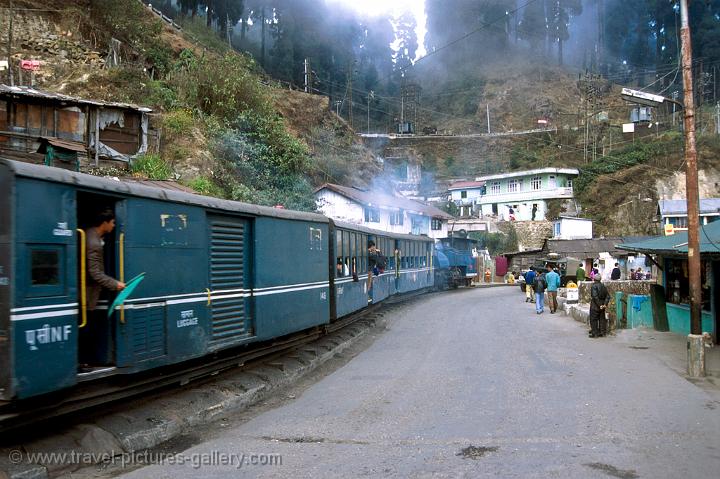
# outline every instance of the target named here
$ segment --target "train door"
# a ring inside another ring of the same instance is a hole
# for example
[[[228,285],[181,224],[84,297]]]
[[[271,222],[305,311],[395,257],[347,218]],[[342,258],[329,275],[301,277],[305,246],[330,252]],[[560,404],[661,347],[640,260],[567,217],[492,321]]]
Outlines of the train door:
[[[123,252],[123,236],[122,231],[125,221],[117,198],[88,192],[78,191],[77,196],[77,211],[78,233],[77,263],[79,318],[79,335],[78,360],[80,377],[93,376],[112,370],[116,363],[116,339],[115,316],[108,317],[108,309],[117,292],[98,283],[91,275],[93,271],[101,273],[119,281],[124,281],[121,259]],[[100,246],[102,253],[101,263],[98,262],[99,256],[92,251]]]
[[[77,292],[75,251],[76,245],[75,234],[76,222],[74,189],[61,184],[16,177],[13,199],[14,210],[12,217],[13,274],[10,285],[13,294],[11,314],[12,347],[11,360],[8,366],[12,366],[14,396],[20,398],[38,395],[73,385],[76,381],[77,359]]]

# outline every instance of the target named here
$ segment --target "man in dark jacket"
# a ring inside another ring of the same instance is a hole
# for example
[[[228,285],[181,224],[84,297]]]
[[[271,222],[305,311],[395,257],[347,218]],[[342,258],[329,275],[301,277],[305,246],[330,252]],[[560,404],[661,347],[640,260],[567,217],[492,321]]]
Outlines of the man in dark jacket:
[[[103,237],[113,231],[115,224],[114,212],[110,209],[106,209],[97,215],[92,226],[87,230],[86,237],[87,278],[86,287],[87,308],[90,313],[87,325],[80,329],[79,359],[81,370],[94,366],[98,366],[112,364],[112,327],[103,311],[95,311],[102,290],[119,291],[125,288],[125,283],[115,279],[106,274],[104,263],[104,244]]]
[[[589,315],[591,330],[589,336],[592,338],[605,336],[607,332],[606,308],[610,298],[607,288],[602,284],[600,275],[596,275],[591,290],[591,299]]]
[[[544,273],[538,272],[535,277],[534,282],[534,287],[536,303],[536,313],[541,315],[544,311],[544,300],[545,290],[547,286],[546,278]]]
[[[615,263],[615,266],[611,273],[611,280],[619,280],[621,277],[621,271],[618,263]]]

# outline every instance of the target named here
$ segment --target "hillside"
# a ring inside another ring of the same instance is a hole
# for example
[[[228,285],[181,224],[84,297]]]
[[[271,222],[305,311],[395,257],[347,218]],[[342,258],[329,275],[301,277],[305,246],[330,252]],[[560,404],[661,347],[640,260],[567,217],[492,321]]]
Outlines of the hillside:
[[[41,60],[43,68],[32,78],[15,78],[22,84],[33,83],[37,88],[95,100],[135,103],[153,108],[150,127],[158,140],[152,155],[134,162],[133,173],[140,176],[176,178],[203,193],[256,203],[314,210],[312,188],[324,182],[367,184],[377,170],[377,160],[356,139],[351,129],[329,109],[327,98],[289,90],[266,76],[251,58],[232,51],[199,21],[189,21],[182,30],[167,23],[141,3],[133,0],[58,1],[16,0],[13,21],[13,58]],[[113,38],[120,40],[114,49],[121,62],[112,68],[107,63]],[[0,19],[0,37],[7,38],[9,15]]]
[[[325,182],[369,186],[383,183],[393,172],[392,162],[384,165],[380,158],[405,157],[422,165],[422,190],[437,193],[452,179],[547,166],[580,168],[581,174],[575,189],[584,213],[596,220],[596,233],[609,235],[644,234],[657,231],[652,219],[657,199],[684,197],[682,143],[678,126],[673,126],[668,110],[660,112],[653,130],[645,128],[633,134],[622,134],[622,124],[629,121],[630,107],[619,97],[620,85],[553,65],[541,56],[533,58],[520,51],[506,58],[448,68],[434,57],[416,64],[405,80],[419,86],[416,130],[433,127],[441,134],[422,137],[359,141],[345,120],[330,110],[329,97],[303,93],[269,77],[250,56],[236,53],[198,18],[181,20],[182,30],[170,25],[141,3],[133,0],[14,0],[14,59],[33,58],[44,62],[32,81],[40,88],[86,98],[134,103],[153,107],[151,126],[155,139],[151,155],[136,160],[132,172],[154,178],[173,177],[203,193],[263,204],[313,210],[312,189]],[[720,144],[713,133],[712,109],[700,110],[699,147],[703,196],[719,196]],[[115,47],[120,65],[107,65],[113,37],[121,42]],[[9,17],[0,18],[0,36],[6,39]],[[547,131],[522,133],[543,126]],[[489,115],[491,136],[486,136]]]

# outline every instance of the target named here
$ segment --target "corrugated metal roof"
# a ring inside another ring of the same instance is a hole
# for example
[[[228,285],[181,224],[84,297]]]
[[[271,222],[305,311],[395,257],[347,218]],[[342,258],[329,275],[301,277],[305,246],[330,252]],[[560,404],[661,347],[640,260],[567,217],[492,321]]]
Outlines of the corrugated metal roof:
[[[447,219],[451,219],[454,217],[435,207],[402,197],[393,196],[385,194],[360,190],[355,188],[326,183],[315,191],[316,193],[326,188],[339,194],[356,201],[364,206],[382,206],[397,209],[402,209],[410,213],[421,214],[432,217]]]
[[[45,151],[44,143],[48,143],[52,146],[68,150],[78,152],[85,152],[87,147],[81,142],[74,141],[61,139],[56,137],[40,137],[41,146],[39,152],[44,153]]]
[[[546,168],[542,168],[498,174],[476,177],[474,181],[483,181],[516,177],[549,173],[575,175],[579,175],[579,170],[572,168],[560,168],[548,167]]]
[[[550,239],[546,240],[546,245],[543,249],[547,250],[548,252],[561,254],[563,256],[575,256],[581,254],[585,257],[592,257],[602,252],[607,252],[611,254],[618,251],[615,244],[622,243],[622,238],[618,237],[612,238],[581,239],[571,240]]]
[[[661,216],[671,216],[676,215],[687,216],[687,203],[685,199],[681,199],[679,200],[658,200],[658,211]],[[720,198],[707,198],[705,199],[700,199],[699,206],[700,210],[700,214],[720,214]]]
[[[619,249],[647,253],[673,255],[687,255],[688,249],[688,233],[684,231],[671,235],[654,237],[648,240],[616,245]],[[707,225],[701,227],[699,238],[700,246],[700,253],[705,254],[720,255],[720,221],[716,221]]]
[[[480,181],[459,181],[451,184],[448,188],[448,190],[452,190],[468,188],[479,188],[485,184],[485,182]]]
[[[58,93],[41,90],[25,86],[11,86],[0,83],[0,96],[14,96],[34,98],[52,101],[64,102],[76,104],[89,105],[103,107],[109,107],[134,110],[146,113],[153,111],[149,108],[140,106],[133,104],[117,102],[105,102],[94,100],[83,99]]]

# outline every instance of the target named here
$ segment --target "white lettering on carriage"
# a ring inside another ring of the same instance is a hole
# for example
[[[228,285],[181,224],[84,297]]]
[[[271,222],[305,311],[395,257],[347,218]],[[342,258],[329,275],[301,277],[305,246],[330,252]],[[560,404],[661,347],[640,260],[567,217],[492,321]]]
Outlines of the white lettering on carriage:
[[[58,236],[66,236],[68,237],[73,235],[73,234],[72,230],[68,229],[68,225],[67,222],[59,222],[56,229],[53,229],[53,235]]]
[[[9,278],[7,277],[0,277],[0,286],[8,286],[9,284]]]
[[[194,310],[186,310],[180,312],[181,319],[177,320],[176,324],[178,329],[179,328],[196,325],[198,324],[198,319],[195,315]]]
[[[72,325],[64,325],[52,327],[46,323],[42,328],[36,329],[25,330],[26,341],[31,351],[39,350],[38,345],[51,343],[64,342],[68,340],[72,329]]]

